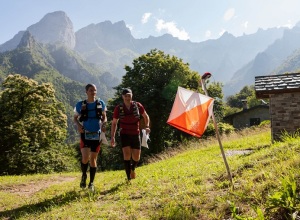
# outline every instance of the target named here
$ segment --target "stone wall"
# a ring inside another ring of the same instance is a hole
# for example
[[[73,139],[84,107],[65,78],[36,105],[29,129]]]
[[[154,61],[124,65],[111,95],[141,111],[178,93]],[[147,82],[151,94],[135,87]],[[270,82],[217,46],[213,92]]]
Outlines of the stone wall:
[[[236,115],[233,119],[233,125],[234,127],[239,129],[240,128],[250,127],[250,119],[253,118],[259,118],[261,122],[265,120],[270,120],[269,108],[258,108],[250,111],[244,111],[240,113],[242,114]]]
[[[295,93],[290,93],[274,94],[270,95],[270,111],[272,134],[272,140],[274,141],[280,140],[280,136],[281,136],[283,131],[286,131],[292,134],[295,131],[300,128],[300,92]]]

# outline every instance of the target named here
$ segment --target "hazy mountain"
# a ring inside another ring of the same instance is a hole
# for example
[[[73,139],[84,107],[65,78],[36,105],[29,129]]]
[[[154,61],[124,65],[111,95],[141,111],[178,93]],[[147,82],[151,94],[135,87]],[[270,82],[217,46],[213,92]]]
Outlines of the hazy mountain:
[[[70,79],[84,84],[92,82],[97,85],[99,91],[106,100],[112,96],[113,91],[112,87],[118,85],[120,81],[120,77],[116,77],[96,66],[86,61],[73,49],[75,46],[75,35],[72,23],[66,14],[60,10],[46,15],[38,22],[27,28],[27,31],[21,31],[10,40],[0,46],[0,52],[10,51],[11,56],[23,61],[10,66],[9,71],[19,73],[33,78],[36,73],[44,68],[50,68],[55,70],[60,74]],[[20,54],[20,48],[23,48],[26,47],[34,59],[39,59],[37,63],[33,62],[28,59],[28,51]],[[102,74],[104,74],[104,72],[107,79],[105,84],[100,81],[103,80]],[[24,62],[27,58],[28,63]]]
[[[296,59],[299,57],[300,41],[300,28],[298,24],[292,29],[286,29],[283,34],[282,38],[278,39],[265,50],[262,52],[257,54],[252,61],[236,72],[229,82],[224,86],[224,94],[231,95],[236,93],[246,85],[253,85],[254,83],[255,76],[267,75],[274,74],[281,74],[287,71],[294,71],[300,68],[298,64],[300,61]]]
[[[39,78],[41,74],[48,72],[57,73],[54,75],[62,77],[66,80],[80,83],[83,85],[93,82],[97,87],[99,92],[102,96],[102,98],[106,100],[112,96],[113,92],[112,87],[118,85],[119,80],[111,75],[110,73],[105,73],[106,78],[111,79],[110,81],[106,79],[106,83],[101,82],[101,77],[104,72],[95,66],[86,62],[74,51],[61,45],[42,44],[35,40],[35,39],[28,30],[23,35],[17,48],[0,54],[0,63],[2,63],[2,68],[6,74],[12,73],[16,73],[27,76],[34,79]],[[111,81],[111,85],[107,83]],[[49,78],[50,81],[53,78]]]
[[[0,53],[0,83],[8,74],[17,73],[41,82],[48,82],[52,83],[55,89],[58,100],[64,103],[68,117],[69,137],[72,139],[74,133],[72,116],[74,107],[76,102],[85,98],[85,84],[93,82],[97,87],[99,97],[106,101],[113,96],[114,92],[112,88],[113,87],[119,84],[119,79],[106,72],[103,72],[98,68],[93,65],[86,62],[74,51],[64,46],[60,45],[43,44],[39,42],[33,37],[29,31],[25,31],[17,47],[13,50]]]
[[[47,48],[47,63],[61,74],[73,80],[83,83],[94,80],[98,85],[105,81],[109,87],[121,81],[121,77],[125,74],[124,65],[131,65],[133,60],[142,54],[148,53],[152,49],[158,49],[175,56],[190,64],[190,68],[200,74],[211,72],[213,76],[212,80],[225,84],[224,89],[225,96],[238,92],[243,86],[254,83],[254,76],[268,74],[276,70],[287,57],[291,55],[293,51],[299,48],[298,25],[291,30],[283,28],[273,28],[265,30],[260,29],[254,34],[235,37],[229,33],[225,33],[218,39],[195,43],[188,40],[183,41],[166,34],[159,37],[150,37],[143,39],[135,39],[123,20],[115,23],[108,21],[88,25],[74,33],[72,23],[64,12],[58,11],[46,15],[38,22],[27,28],[35,40]],[[21,31],[10,40],[0,46],[0,52],[15,50],[25,32]]]
[[[25,31],[16,49],[8,51],[9,52],[0,53],[1,64],[5,68],[7,73],[17,73],[33,78],[35,74],[39,72],[44,70],[51,69],[51,63],[53,60],[48,52],[43,45],[38,43],[28,31]]]
[[[88,51],[92,51],[96,47],[100,47],[104,50],[110,51],[114,51],[119,50],[123,48],[127,48],[133,50],[135,45],[133,43],[135,39],[132,36],[130,30],[126,26],[124,21],[117,22],[113,24],[113,23],[109,21],[105,21],[97,24],[92,24],[77,31],[76,34],[76,50],[83,54]]]
[[[288,72],[300,72],[300,49],[298,49],[292,53],[286,60],[284,60],[280,66],[274,70],[273,71],[274,74],[282,74]]]
[[[0,52],[3,52],[15,49],[18,45],[20,43],[21,39],[23,36],[25,31],[19,31],[12,39],[8,41],[1,45],[0,46]]]
[[[46,14],[38,23],[34,24],[27,28],[28,31],[34,36],[37,41],[48,44],[49,43],[58,43],[72,49],[75,47],[75,34],[73,29],[73,25],[71,21],[65,12],[60,11],[56,11],[56,12]]]
[[[123,21],[118,22],[113,24],[109,21],[105,21],[97,24],[92,24],[77,31],[76,34],[76,43],[75,50],[79,52],[87,61],[95,64],[105,70],[113,73],[120,78],[125,74],[124,66],[132,63],[133,59],[138,57],[139,55],[134,48],[134,43],[135,39],[133,38],[129,29],[128,29]]]
[[[73,29],[73,25],[71,21],[65,12],[59,11],[54,12],[46,14],[39,22],[28,27],[27,30],[31,33],[38,42],[46,44],[59,44],[72,49],[75,47],[75,34]],[[17,34],[10,40],[1,45],[0,46],[0,52],[2,52],[15,49],[19,43],[25,31],[21,31]]]
[[[223,34],[218,40],[210,40],[198,43],[180,40],[168,34],[158,37],[152,37],[141,39],[134,39],[126,25],[123,21],[113,24],[108,21],[97,24],[93,24],[81,29],[76,32],[76,49],[88,62],[92,62],[117,76],[121,76],[125,74],[124,65],[131,65],[133,59],[142,54],[148,53],[152,49],[159,49],[169,54],[174,55],[180,58],[185,62],[189,63],[191,68],[201,74],[208,71],[213,73],[215,80],[225,83],[229,81],[235,72],[252,60],[258,53],[263,51],[277,39],[281,38],[283,34],[284,28],[273,28],[266,30],[260,29],[256,34],[246,35],[239,37],[235,37],[228,33]]]
[[[191,69],[195,70],[202,74],[205,72],[211,72],[213,75],[215,80],[223,83],[228,82],[235,72],[254,58],[256,54],[264,50],[277,39],[281,38],[283,33],[283,29],[272,28],[267,30],[260,30],[255,34],[240,36],[242,37],[236,37],[226,32],[218,40],[210,40],[198,43],[193,43],[189,41],[182,41],[172,37],[171,35],[165,35],[157,38],[152,37],[137,41],[140,43],[135,47],[140,49],[139,53],[145,53],[154,47],[181,58],[190,64]]]

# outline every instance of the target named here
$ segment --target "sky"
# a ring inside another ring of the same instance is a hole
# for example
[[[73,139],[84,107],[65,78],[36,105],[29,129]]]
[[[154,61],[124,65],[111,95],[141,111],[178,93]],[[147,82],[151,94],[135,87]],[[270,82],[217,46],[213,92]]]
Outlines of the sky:
[[[265,29],[279,27],[286,27],[291,28],[300,21],[300,0],[0,0],[0,45],[9,40],[20,31],[26,30],[29,26],[38,22],[48,13],[56,11],[64,11],[73,23],[74,32],[91,24],[97,24],[108,20],[113,23],[118,22],[123,20],[130,30],[133,37],[137,39],[146,38],[150,36],[159,36],[168,33],[181,40],[189,40],[192,42],[201,42],[210,39],[217,39],[226,31],[236,37],[255,33],[260,28]]]

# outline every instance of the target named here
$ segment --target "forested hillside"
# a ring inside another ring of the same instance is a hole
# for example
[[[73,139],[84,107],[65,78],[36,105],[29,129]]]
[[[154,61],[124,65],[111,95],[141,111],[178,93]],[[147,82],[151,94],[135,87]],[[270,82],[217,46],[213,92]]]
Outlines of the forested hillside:
[[[107,100],[112,97],[113,91],[112,87],[117,85],[118,80],[109,74],[109,73],[102,73],[101,70],[83,60],[74,52],[62,46],[56,45],[44,45],[37,42],[29,32],[26,32],[17,48],[0,54],[1,71],[0,80],[3,81],[4,77],[10,74],[20,74],[28,77],[40,82],[45,82],[50,83],[54,86],[56,98],[65,105],[68,121],[68,142],[74,142],[75,138],[75,132],[72,119],[73,111],[76,102],[85,98],[85,85],[92,82],[97,86],[98,92],[102,99]],[[105,78],[101,77],[104,74]]]

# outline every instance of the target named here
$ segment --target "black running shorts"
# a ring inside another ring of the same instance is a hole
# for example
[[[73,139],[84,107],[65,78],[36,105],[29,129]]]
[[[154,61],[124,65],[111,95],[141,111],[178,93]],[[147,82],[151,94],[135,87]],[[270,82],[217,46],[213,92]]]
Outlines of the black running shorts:
[[[122,149],[123,147],[127,147],[129,146],[133,149],[141,149],[141,140],[140,135],[134,135],[122,134],[120,135],[121,139]]]

